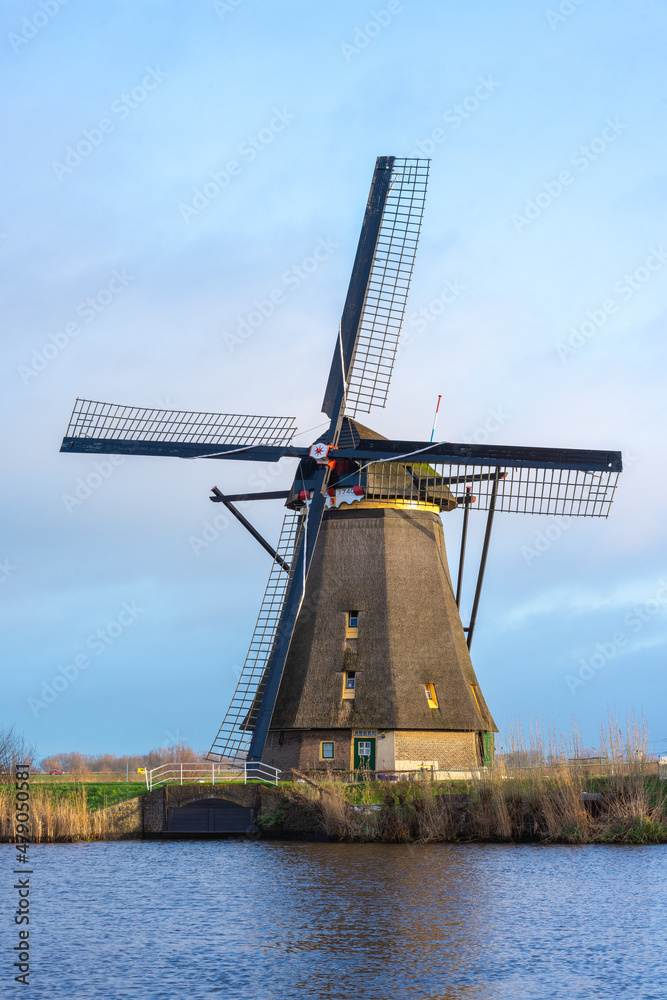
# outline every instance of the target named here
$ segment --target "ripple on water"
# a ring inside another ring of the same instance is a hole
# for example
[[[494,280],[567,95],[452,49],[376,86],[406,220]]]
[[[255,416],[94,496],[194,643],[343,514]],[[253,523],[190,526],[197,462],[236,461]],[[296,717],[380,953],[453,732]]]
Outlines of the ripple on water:
[[[509,1000],[666,999],[667,965],[662,940],[667,912],[667,847],[595,847],[479,845],[403,845],[296,843],[231,840],[40,845],[33,848],[32,992],[56,1000],[105,1000],[224,997],[233,1000],[291,1000],[297,998],[399,1000]]]

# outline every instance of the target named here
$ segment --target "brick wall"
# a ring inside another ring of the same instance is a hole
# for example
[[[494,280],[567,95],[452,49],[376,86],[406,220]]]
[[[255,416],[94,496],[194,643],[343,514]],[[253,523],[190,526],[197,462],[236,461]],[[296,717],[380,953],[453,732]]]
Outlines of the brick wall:
[[[336,770],[349,771],[351,764],[351,730],[306,730],[304,731],[270,731],[263,757],[263,762],[286,771],[295,768],[302,770]],[[334,742],[334,760],[320,760],[320,743],[324,741]]]
[[[263,757],[265,763],[285,771],[295,768],[299,770],[327,770],[348,771],[352,768],[351,752],[352,730],[302,730],[270,731]],[[417,768],[421,761],[438,761],[437,769],[468,769],[481,766],[478,747],[478,734],[474,732],[444,731],[398,731],[394,734],[395,740],[394,763],[384,762],[381,766],[389,769],[400,768],[400,761],[410,761],[410,768]],[[320,745],[322,741],[334,741],[334,760],[320,760]]]
[[[145,794],[144,798],[143,821],[143,827],[144,833],[158,833],[164,830],[166,826],[165,795],[165,789],[162,787]]]
[[[299,768],[300,755],[301,751],[302,733],[298,731],[269,731],[265,749],[262,756],[263,762],[271,766],[288,771],[292,768]]]
[[[432,731],[396,731],[395,736],[395,767],[400,768],[400,761],[427,761],[438,760],[438,769],[468,769],[480,765],[477,736],[476,732]]]

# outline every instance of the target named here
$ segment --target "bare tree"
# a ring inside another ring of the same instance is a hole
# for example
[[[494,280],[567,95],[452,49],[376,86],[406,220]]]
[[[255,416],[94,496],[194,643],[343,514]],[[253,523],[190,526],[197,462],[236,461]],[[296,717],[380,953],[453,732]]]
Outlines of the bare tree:
[[[178,742],[168,747],[162,747],[151,750],[145,757],[145,764],[147,768],[151,769],[166,763],[185,763],[205,761],[207,759],[182,742]]]
[[[35,755],[35,748],[27,744],[22,734],[17,734],[13,726],[7,729],[0,726],[0,776],[4,778],[8,777],[17,764],[27,764],[32,765]]]

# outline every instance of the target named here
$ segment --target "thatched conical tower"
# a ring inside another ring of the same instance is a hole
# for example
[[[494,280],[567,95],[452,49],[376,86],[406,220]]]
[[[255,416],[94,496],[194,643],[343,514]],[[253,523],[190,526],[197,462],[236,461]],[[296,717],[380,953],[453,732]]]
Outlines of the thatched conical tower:
[[[438,770],[467,769],[486,763],[492,753],[492,734],[497,730],[478,684],[468,650],[450,579],[440,512],[457,506],[446,485],[435,486],[423,500],[406,503],[398,495],[374,498],[373,482],[387,481],[387,467],[368,467],[365,499],[331,509],[325,513],[273,715],[263,761],[281,768],[349,770],[366,765],[376,770],[414,770],[425,765]],[[370,437],[373,433],[349,420],[343,432]],[[412,474],[412,466],[394,464],[393,480]]]

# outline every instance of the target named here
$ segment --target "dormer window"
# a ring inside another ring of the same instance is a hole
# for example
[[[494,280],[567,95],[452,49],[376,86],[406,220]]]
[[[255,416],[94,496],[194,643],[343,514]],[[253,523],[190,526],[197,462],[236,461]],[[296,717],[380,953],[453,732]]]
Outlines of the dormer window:
[[[438,708],[438,702],[433,683],[425,683],[424,688],[429,708],[436,709]]]
[[[343,674],[343,699],[355,699],[356,671],[345,671]]]

